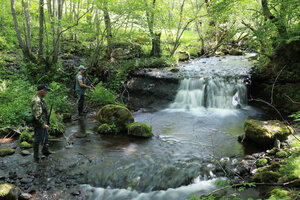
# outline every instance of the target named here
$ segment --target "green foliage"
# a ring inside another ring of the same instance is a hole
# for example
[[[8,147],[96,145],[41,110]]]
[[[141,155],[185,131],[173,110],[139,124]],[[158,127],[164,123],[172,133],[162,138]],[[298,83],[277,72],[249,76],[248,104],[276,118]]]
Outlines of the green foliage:
[[[50,117],[50,122],[49,133],[53,135],[59,135],[65,132],[66,128],[65,124],[63,122],[63,118],[61,114],[58,114],[53,110]]]
[[[22,120],[21,114],[30,108],[30,103],[32,98],[35,93],[35,87],[29,83],[30,82],[25,79],[27,78],[21,77],[24,79],[15,79],[14,81],[4,80],[0,80],[2,86],[0,90],[0,105],[1,103],[0,112],[0,127],[11,126],[17,126],[24,123],[23,118]]]
[[[52,82],[52,83],[47,86],[52,90],[47,94],[47,95],[45,98],[46,101],[49,109],[50,109],[50,105],[53,105],[53,109],[55,109],[57,113],[70,112],[72,108],[73,107],[71,102],[68,99],[68,90],[65,85],[62,84],[57,82]]]
[[[103,106],[109,104],[113,104],[116,102],[115,95],[113,92],[107,89],[103,86],[102,82],[100,82],[94,89],[87,93],[87,103],[93,106],[98,107]]]
[[[300,111],[297,112],[291,115],[288,116],[292,118],[293,118],[295,122],[296,121],[299,122],[300,120]]]

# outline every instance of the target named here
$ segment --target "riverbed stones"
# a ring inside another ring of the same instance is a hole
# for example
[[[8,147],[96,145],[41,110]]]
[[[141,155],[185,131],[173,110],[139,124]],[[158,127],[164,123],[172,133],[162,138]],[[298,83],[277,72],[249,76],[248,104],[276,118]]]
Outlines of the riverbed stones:
[[[21,191],[18,187],[17,187],[12,184],[4,183],[2,184],[0,184],[0,200],[14,200],[18,199],[19,195],[20,197]]]
[[[126,107],[122,106],[109,104],[105,106],[100,109],[97,115],[97,118],[100,123],[106,123],[110,125],[114,125],[118,128],[119,132],[123,131],[127,131],[127,125],[134,122],[134,118],[132,114]]]
[[[152,127],[147,125],[147,124],[139,122],[135,122],[131,124],[128,127],[128,135],[136,136],[141,137],[146,137],[144,138],[151,137],[153,136],[152,130]]]
[[[6,148],[4,149],[0,149],[0,156],[3,157],[9,155],[11,155],[15,153],[15,150],[14,149]]]
[[[244,124],[245,138],[250,140],[260,145],[267,146],[275,145],[274,144],[275,140],[277,139],[281,141],[282,141],[286,140],[289,135],[294,133],[293,129],[290,127],[279,121],[275,120],[266,121],[252,120],[246,120]]]

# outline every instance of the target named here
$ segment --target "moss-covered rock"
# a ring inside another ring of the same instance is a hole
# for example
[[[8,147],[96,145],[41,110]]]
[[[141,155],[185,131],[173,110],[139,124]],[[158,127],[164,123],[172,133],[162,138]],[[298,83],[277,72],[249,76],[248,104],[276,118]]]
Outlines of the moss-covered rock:
[[[3,157],[7,155],[11,155],[15,153],[15,150],[13,149],[7,148],[5,149],[0,149],[0,156]]]
[[[134,119],[132,114],[126,107],[117,105],[113,105],[109,104],[101,108],[97,115],[97,118],[99,122],[104,124],[105,123],[111,125],[115,125],[119,131],[126,131],[127,129],[127,125],[134,122]]]
[[[72,113],[62,113],[63,122],[64,121],[71,120],[72,116]]]
[[[128,127],[128,135],[136,136],[141,137],[152,137],[153,135],[152,131],[152,127],[140,122],[135,122],[131,124]]]
[[[106,123],[104,124],[102,124],[98,127],[97,132],[101,134],[108,134],[113,133],[113,131],[110,125]]]
[[[27,148],[31,148],[32,146],[32,145],[25,141],[24,141],[20,143],[20,147],[26,149]]]
[[[276,156],[280,158],[287,158],[288,157],[288,153],[285,151],[280,151],[276,153]]]
[[[21,191],[18,187],[17,187],[12,184],[4,183],[5,184],[0,184],[0,200],[14,200],[18,199],[19,195],[20,197]]]
[[[276,172],[277,170],[278,172],[281,166],[279,162],[273,162],[270,166],[270,168],[271,170]]]
[[[264,168],[259,168],[255,174],[253,178],[253,181],[259,182],[272,183],[276,183],[280,177],[281,176],[279,172],[277,172],[269,171],[268,169]]]
[[[280,150],[276,147],[275,147],[273,148],[269,151],[269,153],[270,155],[274,155]]]
[[[291,199],[288,195],[289,192],[288,191],[281,188],[276,188],[271,191],[271,195],[269,199],[283,199],[287,200]]]
[[[257,167],[261,167],[266,165],[268,162],[268,160],[264,158],[257,160],[257,164],[256,162]]]
[[[294,132],[292,128],[279,121],[275,120],[268,121],[250,120],[246,120],[244,124],[244,128],[245,134],[247,139],[249,139],[254,142],[261,145],[267,145],[269,146],[274,144],[275,139],[282,141],[286,140],[288,136]]]

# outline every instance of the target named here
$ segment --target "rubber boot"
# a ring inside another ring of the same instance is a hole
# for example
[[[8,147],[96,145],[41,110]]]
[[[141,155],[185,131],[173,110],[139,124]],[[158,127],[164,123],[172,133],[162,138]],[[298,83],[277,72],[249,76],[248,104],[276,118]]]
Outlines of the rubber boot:
[[[37,143],[33,143],[33,151],[34,155],[33,153],[34,161],[38,163],[40,162],[39,151],[39,144]]]
[[[42,149],[42,154],[46,156],[47,156],[53,153],[54,152],[49,151],[48,144],[44,144],[43,148]]]

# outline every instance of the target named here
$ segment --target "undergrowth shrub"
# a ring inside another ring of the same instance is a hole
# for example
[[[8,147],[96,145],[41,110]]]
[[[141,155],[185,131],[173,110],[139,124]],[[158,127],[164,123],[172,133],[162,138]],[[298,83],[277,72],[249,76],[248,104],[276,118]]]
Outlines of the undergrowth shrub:
[[[97,107],[98,106],[103,106],[107,104],[114,104],[116,101],[115,94],[111,91],[107,89],[103,86],[102,82],[100,82],[94,89],[87,93],[87,102],[89,105]]]

